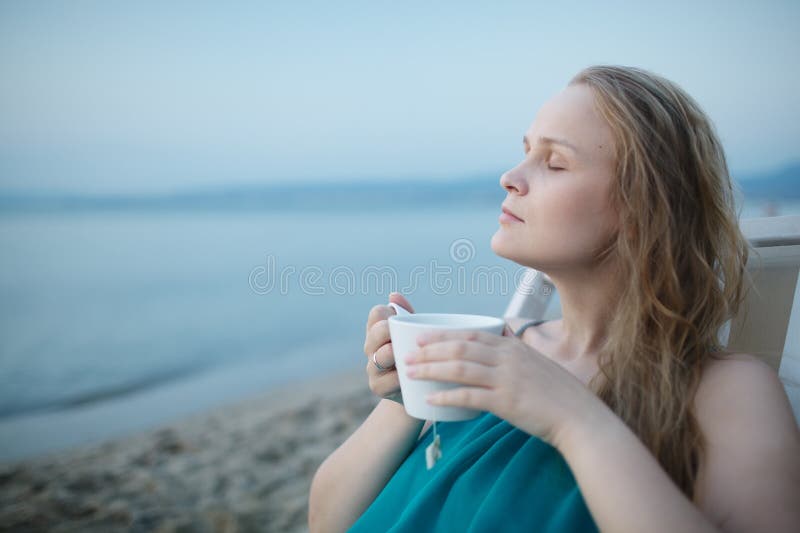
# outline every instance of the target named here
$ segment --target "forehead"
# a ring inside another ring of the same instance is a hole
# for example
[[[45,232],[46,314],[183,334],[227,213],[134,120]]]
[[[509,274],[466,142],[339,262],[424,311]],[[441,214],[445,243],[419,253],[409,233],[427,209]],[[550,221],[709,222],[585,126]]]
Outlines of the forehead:
[[[613,133],[596,109],[592,90],[586,85],[574,85],[567,87],[543,104],[525,134],[532,147],[538,144],[540,137],[563,139],[575,147],[575,155],[590,158],[613,153]],[[570,149],[562,147],[565,153],[572,153]]]

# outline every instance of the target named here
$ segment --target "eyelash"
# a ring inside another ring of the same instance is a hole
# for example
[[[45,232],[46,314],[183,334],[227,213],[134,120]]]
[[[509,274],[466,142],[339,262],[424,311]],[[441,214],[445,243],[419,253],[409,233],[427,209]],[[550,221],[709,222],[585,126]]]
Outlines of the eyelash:
[[[565,168],[559,167],[553,167],[548,164],[548,169],[557,172],[566,170]],[[527,150],[525,153],[525,156],[529,155],[528,154]]]

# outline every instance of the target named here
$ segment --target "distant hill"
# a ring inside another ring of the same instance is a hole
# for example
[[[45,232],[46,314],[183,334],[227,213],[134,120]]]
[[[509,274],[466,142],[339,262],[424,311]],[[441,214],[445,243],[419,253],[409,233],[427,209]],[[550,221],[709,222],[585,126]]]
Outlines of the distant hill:
[[[507,195],[499,184],[500,174],[473,176],[448,180],[427,180],[415,179],[367,182],[334,182],[310,184],[272,185],[247,185],[159,194],[53,194],[20,192],[0,194],[0,212],[19,211],[149,210],[162,211],[185,210],[269,210],[323,210],[339,211],[352,209],[357,211],[385,209],[396,207],[479,206],[499,206]],[[774,172],[744,177],[737,181],[747,199],[783,201],[800,199],[800,161]]]
[[[505,197],[505,191],[499,186],[499,177],[473,177],[460,180],[436,181],[411,180],[388,182],[336,182],[312,184],[284,185],[239,186],[205,190],[191,190],[166,194],[140,195],[56,195],[19,193],[13,194],[0,194],[0,211],[57,210],[299,210],[336,210],[351,209],[360,211],[405,206],[421,207],[446,205],[450,207],[460,205],[471,206],[488,205],[499,206]]]
[[[742,179],[737,180],[746,199],[761,199],[778,201],[790,199],[795,200],[800,199],[800,162],[795,162],[776,171],[748,176]]]

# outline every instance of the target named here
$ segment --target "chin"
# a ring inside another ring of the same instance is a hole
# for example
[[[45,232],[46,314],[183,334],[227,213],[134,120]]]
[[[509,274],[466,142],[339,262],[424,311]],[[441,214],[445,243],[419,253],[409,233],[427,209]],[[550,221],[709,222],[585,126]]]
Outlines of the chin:
[[[501,228],[492,236],[490,244],[492,251],[498,256],[515,261],[514,257],[514,242],[506,236],[502,234],[504,230]]]
[[[522,249],[521,242],[503,234],[502,228],[492,236],[490,244],[492,251],[498,256],[509,260],[523,267],[534,268],[531,264],[531,259],[530,255],[533,250],[527,249]]]

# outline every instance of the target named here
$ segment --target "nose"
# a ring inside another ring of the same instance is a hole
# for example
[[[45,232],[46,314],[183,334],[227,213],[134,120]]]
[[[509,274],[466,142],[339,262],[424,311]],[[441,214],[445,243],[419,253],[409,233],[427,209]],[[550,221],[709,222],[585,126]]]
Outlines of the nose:
[[[500,177],[500,185],[509,192],[524,195],[528,193],[528,187],[527,180],[521,174],[518,167],[507,171]]]

